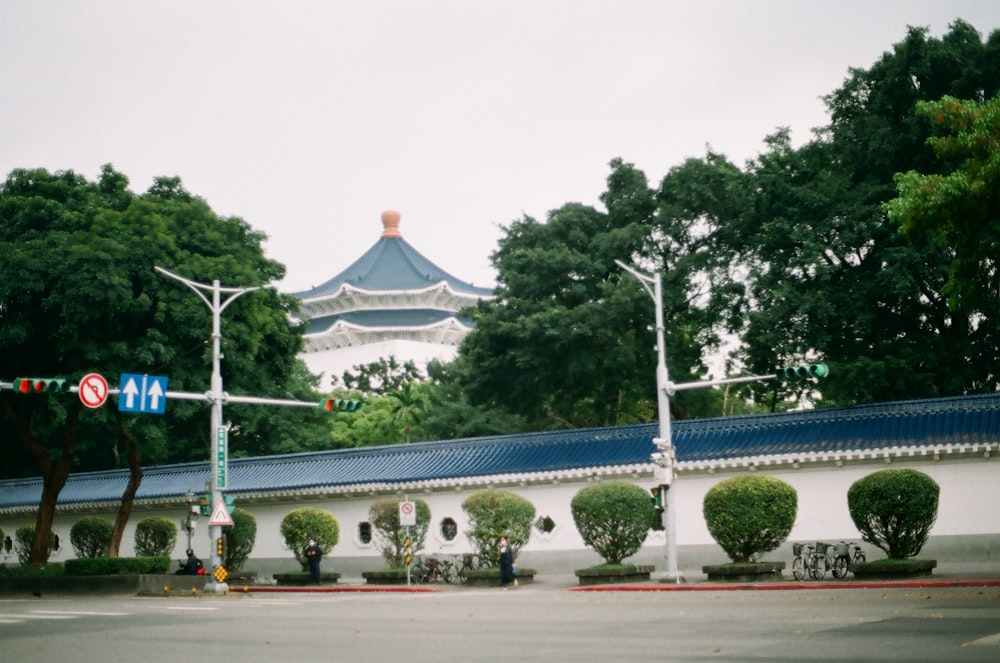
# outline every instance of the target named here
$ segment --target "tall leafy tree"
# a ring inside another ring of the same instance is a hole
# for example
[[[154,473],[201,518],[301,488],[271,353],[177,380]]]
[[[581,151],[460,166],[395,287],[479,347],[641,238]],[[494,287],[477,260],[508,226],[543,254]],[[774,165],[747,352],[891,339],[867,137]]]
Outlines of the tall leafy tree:
[[[905,39],[867,70],[854,69],[844,85],[826,98],[833,122],[805,146],[793,150],[786,130],[768,139],[768,150],[750,165],[748,183],[751,204],[740,217],[735,240],[749,249],[752,312],[745,333],[747,361],[755,372],[773,369],[775,357],[792,362],[819,356],[834,367],[822,386],[823,399],[830,404],[955,394],[985,386],[984,366],[956,359],[982,356],[970,312],[949,307],[944,291],[951,255],[948,249],[925,236],[904,238],[886,218],[881,205],[892,197],[895,172],[934,167],[934,155],[926,143],[930,128],[912,112],[919,101],[938,98],[944,94],[993,94],[1000,82],[988,48],[970,25],[958,20],[943,39],[928,38],[926,29],[911,28]]]
[[[148,192],[137,197],[128,190],[125,176],[106,166],[96,184],[70,171],[15,170],[0,187],[0,363],[6,380],[15,376],[64,377],[73,382],[92,370],[110,377],[126,372],[169,375],[171,390],[201,392],[208,390],[211,367],[211,314],[201,301],[180,284],[169,282],[152,269],[156,264],[204,283],[216,279],[227,285],[259,285],[282,277],[283,266],[264,257],[261,247],[263,237],[238,218],[219,218],[203,200],[186,192],[177,178],[158,178]],[[114,463],[123,445],[134,471],[115,530],[120,533],[138,485],[139,460],[155,463],[206,457],[208,438],[206,405],[192,401],[171,402],[164,417],[122,414],[107,406],[98,410],[84,409],[76,395],[23,395],[0,391],[0,450],[16,463],[30,458],[44,483],[30,561],[45,561],[55,504],[70,470],[103,469]],[[281,392],[301,346],[301,334],[289,321],[293,299],[265,290],[237,300],[227,309],[222,328],[226,390],[267,395]],[[24,474],[24,465],[8,464],[10,473]]]

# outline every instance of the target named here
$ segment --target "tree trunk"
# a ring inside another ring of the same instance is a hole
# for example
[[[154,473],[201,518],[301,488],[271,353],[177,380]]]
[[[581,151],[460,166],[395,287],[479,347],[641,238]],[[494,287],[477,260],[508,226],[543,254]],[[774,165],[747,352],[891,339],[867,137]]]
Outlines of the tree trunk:
[[[118,557],[125,528],[129,519],[136,494],[142,481],[141,457],[134,434],[119,421],[119,430],[122,438],[125,442],[126,454],[128,460],[130,472],[129,480],[123,493],[114,525],[108,551],[108,557]]]

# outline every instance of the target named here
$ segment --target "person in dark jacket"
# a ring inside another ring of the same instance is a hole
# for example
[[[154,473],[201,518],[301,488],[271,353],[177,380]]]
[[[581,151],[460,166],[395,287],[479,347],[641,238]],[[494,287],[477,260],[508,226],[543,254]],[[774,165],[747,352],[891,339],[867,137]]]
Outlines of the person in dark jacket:
[[[517,581],[515,576],[516,566],[514,562],[513,552],[508,543],[507,538],[502,536],[499,541],[500,565],[501,585],[506,588],[509,585],[517,586]]]
[[[199,558],[195,554],[193,550],[189,548],[186,552],[187,556],[187,559],[179,572],[183,575],[199,575],[204,574],[204,569],[203,564]]]
[[[322,557],[322,551],[315,539],[309,537],[307,546],[304,550],[304,555],[308,563],[311,580],[314,584],[319,585],[321,584],[320,562]]]

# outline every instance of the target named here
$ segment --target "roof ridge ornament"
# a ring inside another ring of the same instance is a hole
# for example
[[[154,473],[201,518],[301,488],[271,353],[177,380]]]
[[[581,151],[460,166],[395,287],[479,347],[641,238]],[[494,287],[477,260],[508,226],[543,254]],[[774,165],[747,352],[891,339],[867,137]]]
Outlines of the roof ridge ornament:
[[[401,216],[398,211],[390,210],[385,210],[381,216],[381,220],[383,227],[381,238],[385,239],[398,238],[402,238],[399,227]]]

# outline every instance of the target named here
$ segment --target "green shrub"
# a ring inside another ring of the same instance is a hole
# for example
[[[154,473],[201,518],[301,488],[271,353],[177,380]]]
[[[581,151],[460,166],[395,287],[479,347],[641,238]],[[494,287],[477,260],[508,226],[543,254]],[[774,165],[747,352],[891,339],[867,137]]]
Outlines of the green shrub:
[[[116,558],[106,557],[70,559],[65,562],[65,575],[76,576],[115,575],[152,574],[167,574],[172,560],[167,556],[148,556],[131,558],[120,557]]]
[[[225,568],[230,572],[234,572],[240,570],[246,562],[255,545],[257,529],[257,522],[252,513],[241,508],[235,508],[231,516],[233,520],[233,526],[223,526],[223,532],[226,537],[226,555],[223,563]]]
[[[136,557],[163,556],[169,556],[176,544],[177,536],[177,529],[172,520],[163,517],[153,516],[142,519],[137,523],[134,538]]]
[[[535,509],[530,501],[513,493],[500,490],[491,489],[476,492],[468,496],[462,503],[462,508],[470,519],[470,529],[466,534],[468,539],[482,559],[488,560],[495,566],[499,566],[499,537],[506,536],[515,559],[521,547],[529,541]]]
[[[853,483],[848,492],[848,507],[851,518],[861,534],[863,540],[885,551],[890,559],[904,559],[916,556],[924,546],[936,519],[940,488],[934,480],[922,472],[908,469],[887,469],[866,476]]]
[[[78,558],[94,558],[106,556],[108,552],[113,530],[113,522],[106,518],[95,516],[85,516],[72,525],[70,534],[71,542]]]
[[[23,566],[29,563],[30,556],[34,538],[35,525],[25,525],[15,529],[14,546],[15,552],[19,562]]]
[[[383,499],[375,502],[370,506],[369,516],[376,540],[376,544],[390,568],[399,568],[405,566],[405,539],[407,535],[407,529],[400,525],[399,508],[399,500]],[[416,515],[416,525],[407,528],[411,540],[411,553],[417,553],[423,549],[431,518],[431,511],[425,500],[415,499]]]
[[[585,544],[591,547],[609,564],[620,564],[622,560],[635,554],[641,547],[653,520],[655,509],[647,491],[636,485],[621,481],[608,481],[585,487],[575,494],[571,502],[571,510],[577,528]]]
[[[781,480],[768,476],[753,474],[726,479],[713,486],[704,497],[703,512],[709,532],[734,563],[757,561],[762,554],[775,549],[786,539],[794,523],[797,510],[797,493],[793,487]]]
[[[314,538],[319,546],[324,557],[328,555],[339,541],[339,524],[335,517],[328,512],[310,507],[304,507],[290,512],[283,518],[280,528],[286,546],[293,551],[296,560],[304,571],[309,567],[303,552],[309,538]]]

